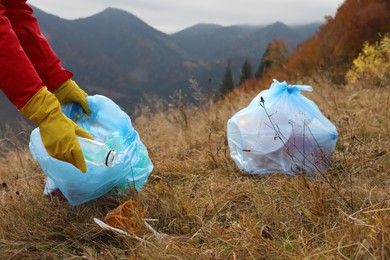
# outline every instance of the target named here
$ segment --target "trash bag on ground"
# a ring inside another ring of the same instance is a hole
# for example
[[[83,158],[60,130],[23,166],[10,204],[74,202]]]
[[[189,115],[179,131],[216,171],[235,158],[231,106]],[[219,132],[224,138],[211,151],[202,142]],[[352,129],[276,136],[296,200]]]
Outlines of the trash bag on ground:
[[[103,143],[116,152],[115,159],[111,167],[104,165],[96,165],[87,161],[87,172],[84,174],[77,168],[66,162],[61,161],[49,156],[42,142],[38,128],[34,129],[31,134],[29,147],[33,157],[40,165],[47,177],[44,193],[49,194],[59,188],[71,205],[78,205],[101,196],[109,192],[115,188],[122,189],[133,187],[137,190],[141,189],[147,181],[148,177],[153,169],[153,165],[148,155],[147,149],[140,139],[139,135],[132,125],[130,117],[116,105],[113,101],[106,97],[99,95],[86,97],[92,114],[88,117],[82,110],[81,106],[75,103],[69,103],[62,106],[63,113],[92,135],[95,141]]]
[[[248,106],[235,114],[227,123],[227,136],[231,157],[240,169],[251,174],[269,174],[275,172],[281,172],[291,176],[300,173],[304,173],[311,176],[318,174],[323,174],[330,165],[332,155],[335,149],[338,136],[336,128],[320,111],[316,104],[302,95],[300,91],[312,91],[312,87],[304,85],[289,85],[285,82],[274,81],[270,88],[259,93]]]

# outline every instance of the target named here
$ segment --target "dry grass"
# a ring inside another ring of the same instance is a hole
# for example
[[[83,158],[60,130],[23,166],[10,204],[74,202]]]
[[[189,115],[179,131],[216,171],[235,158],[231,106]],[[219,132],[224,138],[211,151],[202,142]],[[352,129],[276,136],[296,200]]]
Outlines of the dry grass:
[[[141,192],[130,191],[122,196],[108,195],[77,207],[72,207],[67,203],[54,198],[43,197],[44,175],[37,164],[33,161],[25,147],[8,146],[8,152],[1,160],[0,181],[4,183],[1,189],[0,259],[82,259],[268,259],[289,258],[390,259],[390,182],[388,177],[390,172],[390,95],[389,88],[370,88],[362,86],[333,86],[320,77],[303,82],[314,86],[314,92],[306,95],[313,100],[338,128],[339,138],[332,167],[325,177],[315,179],[303,176],[289,177],[279,174],[264,176],[251,176],[241,172],[230,158],[226,138],[226,122],[233,114],[247,105],[257,93],[249,91],[234,93],[221,103],[207,104],[204,109],[187,106],[178,100],[166,106],[159,101],[154,102],[153,113],[146,107],[141,108],[134,124],[142,139],[148,148],[155,168],[147,184]],[[92,221],[93,217],[104,219],[105,214],[128,199],[138,200],[145,208],[147,217],[158,219],[153,225],[158,231],[166,233],[168,237],[162,240],[155,239],[151,233],[145,232],[141,237],[148,242],[142,242],[107,231],[102,230]]]

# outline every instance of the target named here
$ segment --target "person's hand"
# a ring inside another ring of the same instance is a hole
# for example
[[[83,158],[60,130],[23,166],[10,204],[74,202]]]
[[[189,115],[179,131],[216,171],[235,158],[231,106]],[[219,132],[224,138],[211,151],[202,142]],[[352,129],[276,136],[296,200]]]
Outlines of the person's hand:
[[[71,163],[85,173],[86,171],[86,163],[80,146],[76,136],[86,137],[84,138],[94,139],[91,135],[76,124],[62,113],[60,104],[54,95],[44,87],[34,95],[20,111],[21,113],[39,126],[40,133],[42,141],[49,155],[57,159]]]
[[[80,104],[87,115],[90,115],[91,113],[89,109],[88,104],[85,98],[89,95],[81,89],[77,84],[76,82],[70,79],[61,84],[60,86],[53,90],[53,93],[56,97],[60,103],[61,105],[66,103],[73,102]]]

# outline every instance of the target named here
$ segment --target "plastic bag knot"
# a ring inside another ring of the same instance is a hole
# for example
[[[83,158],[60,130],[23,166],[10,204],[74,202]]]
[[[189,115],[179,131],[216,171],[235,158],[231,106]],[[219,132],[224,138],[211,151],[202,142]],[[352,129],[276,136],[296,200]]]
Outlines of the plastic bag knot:
[[[278,80],[274,79],[271,88],[274,87],[275,87],[281,90],[286,91],[290,94],[298,93],[302,90],[311,92],[313,89],[311,86],[307,85],[288,85],[286,81],[280,82]]]

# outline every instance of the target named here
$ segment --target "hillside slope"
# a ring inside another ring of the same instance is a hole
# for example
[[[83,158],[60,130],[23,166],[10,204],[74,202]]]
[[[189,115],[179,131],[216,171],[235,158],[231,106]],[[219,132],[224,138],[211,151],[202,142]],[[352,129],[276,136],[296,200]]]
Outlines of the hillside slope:
[[[294,53],[286,67],[293,73],[299,75],[310,75],[313,73],[324,70],[333,72],[333,80],[336,82],[343,82],[345,73],[351,64],[352,60],[357,56],[365,42],[372,43],[376,42],[384,35],[390,32],[390,2],[386,0],[347,0],[344,4],[340,6],[334,18],[328,17],[326,23],[322,26],[317,34],[307,41],[301,44]]]

